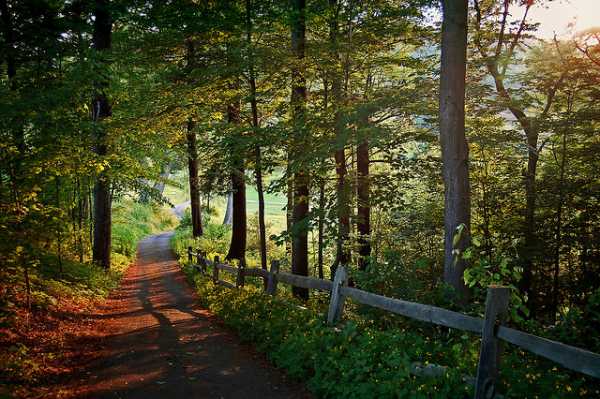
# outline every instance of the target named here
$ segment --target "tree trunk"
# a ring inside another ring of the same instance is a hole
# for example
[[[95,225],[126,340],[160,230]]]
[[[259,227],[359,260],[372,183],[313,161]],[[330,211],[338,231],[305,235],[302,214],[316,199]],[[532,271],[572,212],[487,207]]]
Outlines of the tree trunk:
[[[347,180],[347,169],[345,155],[346,140],[343,121],[341,113],[341,108],[343,100],[342,87],[342,73],[338,51],[338,9],[339,5],[337,0],[329,0],[329,5],[332,15],[329,23],[330,27],[330,36],[331,56],[334,66],[331,73],[332,91],[332,101],[334,109],[334,122],[335,144],[337,148],[334,155],[337,180],[337,197],[338,231],[336,257],[332,269],[332,278],[335,273],[335,270],[339,264],[346,265],[350,262],[350,254],[347,244],[349,238],[350,228],[350,216],[349,196],[350,192]]]
[[[259,213],[258,211],[260,249],[261,261],[261,267],[265,270],[267,270],[267,258],[266,235],[265,210],[264,194],[262,176],[262,170],[261,151],[259,145],[255,149],[256,162],[255,169],[255,175],[258,198]]]
[[[322,280],[324,277],[323,265],[324,237],[324,231],[325,207],[325,179],[321,178],[319,181],[319,208],[318,231],[318,277]]]
[[[520,291],[526,295],[528,299],[528,307],[531,313],[531,317],[535,316],[537,305],[537,301],[532,289],[533,283],[533,279],[534,259],[537,245],[536,222],[535,216],[536,204],[536,179],[538,156],[537,148],[538,142],[538,132],[533,128],[524,129],[527,137],[527,143],[529,148],[528,153],[527,167],[525,179],[526,201],[524,232],[524,250],[522,253],[525,264],[522,279],[519,284]]]
[[[77,247],[79,260],[80,264],[84,262],[84,258],[83,229],[86,211],[85,204],[88,201],[85,201],[86,196],[82,193],[81,186],[81,182],[79,177],[76,178],[77,200]]]
[[[554,322],[556,322],[559,305],[560,292],[559,291],[560,287],[559,283],[560,271],[560,258],[562,239],[562,229],[563,209],[565,198],[565,178],[567,162],[567,153],[568,149],[567,144],[567,134],[570,123],[563,129],[561,151],[561,156],[559,178],[559,196],[556,209],[556,214],[555,237],[556,241],[554,261],[553,282],[552,318]],[[570,122],[570,115],[572,108],[572,96],[569,94],[568,101],[568,106],[567,110],[569,121]]]
[[[359,269],[366,270],[371,252],[370,239],[371,230],[370,227],[370,188],[369,165],[369,144],[366,136],[358,146],[357,151],[357,199],[358,203],[357,210],[357,224],[359,251]]]
[[[171,173],[171,165],[169,162],[167,165],[163,167],[163,169],[160,174],[160,180],[156,181],[153,186],[153,190],[157,192],[162,196],[163,195],[166,184],[165,179],[166,181],[169,177]]]
[[[94,188],[94,231],[93,260],[107,270],[110,266],[111,238],[111,208],[112,198],[110,190],[110,183],[108,174],[105,169],[97,177]],[[107,133],[100,122],[105,118],[111,116],[111,106],[104,91],[108,86],[106,79],[98,75],[95,84],[95,93],[92,103],[92,117],[95,127],[96,142],[95,151],[101,160],[108,154]],[[109,0],[96,0],[94,12],[95,16],[93,34],[93,47],[100,55],[111,47],[112,20],[109,11]],[[107,62],[104,58],[101,62]]]
[[[290,146],[288,146],[288,150],[286,168],[286,224],[286,228],[288,235],[292,234],[291,233],[293,222],[293,205],[294,183],[292,174],[291,169],[291,164],[293,156]],[[291,247],[291,237],[292,236],[288,236],[285,241],[286,249],[286,254],[291,257],[292,250]]]
[[[63,272],[63,262],[62,249],[63,245],[62,240],[62,219],[57,224],[56,236],[57,242],[57,261],[59,269],[61,276]],[[60,198],[61,190],[60,177],[55,175],[55,191],[56,208],[59,213],[61,209],[61,203]]]
[[[265,223],[265,210],[263,186],[262,175],[262,160],[260,144],[256,144],[255,151],[255,175],[258,198],[259,213],[258,214],[261,265],[262,269],[267,270],[266,226]],[[246,19],[249,71],[250,97],[250,102],[252,114],[252,124],[255,131],[255,135],[257,135],[259,126],[257,101],[256,96],[256,81],[254,65],[254,56],[252,48],[252,29],[251,6],[251,0],[246,0]]]
[[[243,155],[235,154],[231,154],[234,157],[231,175],[233,194],[232,236],[229,250],[226,259],[229,260],[237,259],[243,265],[245,265],[246,237],[247,233],[246,216],[246,198],[244,168],[244,159]],[[240,105],[238,100],[229,105],[227,110],[229,124],[240,125]]]
[[[225,213],[223,223],[223,225],[232,225],[233,221],[233,194],[230,190],[227,194],[227,200]]]
[[[198,165],[197,142],[195,127],[195,122],[189,117],[187,127],[188,162],[191,213],[193,238],[199,237],[203,234],[199,184],[198,173]]]
[[[293,0],[292,7],[291,46],[296,59],[292,67],[292,88],[291,103],[293,115],[294,133],[294,161],[298,161],[308,142],[308,136],[305,123],[305,110],[307,98],[305,70],[304,66],[306,29],[305,24],[305,0]],[[292,273],[307,276],[308,272],[308,230],[307,221],[309,206],[309,174],[302,168],[295,168],[293,198],[292,255]],[[293,296],[304,299],[308,299],[308,289],[293,286]]]
[[[445,198],[444,281],[454,288],[460,301],[464,303],[468,300],[468,290],[462,278],[466,264],[463,259],[455,254],[455,250],[462,252],[470,244],[470,191],[468,165],[468,148],[465,136],[465,90],[466,68],[467,28],[468,0],[443,0],[442,48],[440,94],[440,136],[442,152]],[[456,245],[452,244],[459,225],[465,226]]]

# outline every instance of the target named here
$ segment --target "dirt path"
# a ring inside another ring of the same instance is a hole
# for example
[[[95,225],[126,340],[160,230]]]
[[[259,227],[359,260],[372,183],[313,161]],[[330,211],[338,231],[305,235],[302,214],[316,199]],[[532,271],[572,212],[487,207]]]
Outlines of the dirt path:
[[[235,336],[222,328],[211,315],[196,304],[196,298],[181,272],[169,247],[170,232],[148,238],[140,244],[137,264],[130,268],[121,286],[106,304],[106,308],[98,323],[106,334],[105,343],[99,357],[87,366],[77,397],[104,398],[302,398],[310,397],[303,388],[286,380],[282,373],[267,365],[263,357],[244,345],[238,344]]]
[[[171,208],[171,210],[178,219],[182,219],[185,213],[186,209],[190,206],[191,202],[187,201],[185,202],[177,205]]]

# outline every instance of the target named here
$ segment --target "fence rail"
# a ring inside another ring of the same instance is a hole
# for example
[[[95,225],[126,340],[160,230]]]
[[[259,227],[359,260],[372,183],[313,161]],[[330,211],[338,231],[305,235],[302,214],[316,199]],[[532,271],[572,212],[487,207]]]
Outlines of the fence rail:
[[[600,355],[586,350],[533,335],[501,325],[503,318],[508,313],[509,289],[505,287],[493,286],[488,288],[484,318],[475,317],[433,306],[386,297],[348,286],[348,276],[345,268],[341,266],[337,268],[333,281],[297,275],[279,271],[279,261],[273,261],[269,271],[257,268],[234,267],[220,262],[218,256],[212,262],[206,258],[206,254],[200,251],[194,252],[190,246],[188,252],[188,260],[195,270],[205,274],[208,266],[212,266],[212,279],[215,284],[234,289],[243,286],[246,276],[262,277],[265,281],[265,292],[270,295],[276,295],[278,282],[280,282],[303,288],[331,292],[327,321],[333,325],[341,319],[346,298],[350,298],[356,302],[414,319],[464,331],[468,331],[481,335],[482,339],[475,386],[475,398],[493,398],[496,394],[496,385],[500,360],[499,341],[502,340],[555,362],[567,368],[600,379]],[[221,270],[231,274],[236,278],[236,285],[218,278]],[[197,264],[192,261],[196,256]]]

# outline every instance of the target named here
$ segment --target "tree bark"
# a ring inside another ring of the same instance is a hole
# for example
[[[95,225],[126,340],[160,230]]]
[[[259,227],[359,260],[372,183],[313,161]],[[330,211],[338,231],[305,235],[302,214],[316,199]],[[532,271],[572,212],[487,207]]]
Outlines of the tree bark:
[[[258,216],[261,265],[262,269],[267,270],[266,226],[265,221],[265,208],[263,187],[262,174],[262,158],[260,145],[258,142],[255,147],[255,175],[258,198],[258,203],[259,209]],[[257,100],[256,95],[256,82],[254,62],[254,56],[252,46],[252,33],[251,0],[246,0],[246,29],[248,50],[249,72],[250,98],[250,102],[252,114],[252,124],[256,134],[257,136],[259,125]]]
[[[264,194],[262,176],[262,163],[260,146],[256,146],[255,151],[255,175],[258,198],[258,202],[259,210],[258,214],[259,228],[260,252],[262,269],[267,270],[267,257],[266,234],[265,210]]]
[[[110,266],[111,236],[112,219],[111,210],[112,198],[108,173],[104,170],[97,176],[94,188],[94,229],[93,260],[107,270]],[[105,93],[108,83],[102,76],[98,76],[95,85],[95,93],[92,103],[92,117],[95,127],[96,144],[94,149],[99,158],[103,158],[108,154],[107,133],[100,122],[112,114],[110,103]],[[93,34],[93,47],[100,55],[111,48],[112,19],[109,10],[109,0],[95,0],[95,7],[94,12],[95,16]],[[106,63],[105,59],[100,61]]]
[[[223,223],[223,225],[232,225],[233,221],[233,194],[230,190],[227,194],[226,202],[226,208]]]
[[[293,177],[291,169],[291,164],[293,156],[291,146],[288,146],[288,150],[286,168],[286,229],[289,235],[291,234],[293,222],[293,208],[294,184]],[[291,257],[292,250],[291,245],[291,236],[287,237],[285,242],[286,248],[286,254]]]
[[[324,231],[326,207],[325,188],[325,177],[320,175],[319,182],[319,207],[318,230],[318,259],[317,261],[318,275],[320,279],[324,279]],[[324,93],[323,102],[323,113],[326,114],[328,110],[329,102],[329,94],[328,90],[329,86],[326,72],[323,79],[323,95]]]
[[[244,160],[243,155],[239,155],[231,154],[234,158],[232,168],[231,177],[233,193],[233,197],[232,236],[229,250],[226,259],[231,260],[235,259],[245,266],[245,257],[247,233],[246,214],[246,202]],[[240,124],[240,105],[238,99],[228,106],[227,111],[229,124],[230,123],[236,126]]]
[[[324,231],[325,207],[325,179],[320,177],[319,184],[319,208],[318,231],[318,277],[322,280],[324,277],[323,262],[324,242]]]
[[[337,0],[329,0],[329,5],[332,16],[329,23],[330,54],[334,65],[330,79],[332,83],[332,102],[334,109],[334,129],[336,150],[334,156],[337,181],[337,199],[338,231],[336,257],[332,269],[332,278],[335,273],[335,270],[339,264],[346,265],[350,262],[350,252],[347,246],[350,230],[350,216],[349,196],[350,192],[347,180],[347,169],[345,155],[346,140],[341,112],[341,108],[343,100],[342,87],[342,73],[338,50],[338,36],[339,32],[338,19],[338,9],[339,5]]]
[[[357,224],[359,251],[359,269],[366,270],[368,264],[371,251],[370,240],[371,229],[370,228],[370,187],[369,164],[369,144],[366,136],[357,147],[357,199],[358,203],[357,210]]]
[[[306,29],[305,24],[305,0],[292,0],[291,46],[296,59],[293,63],[292,70],[292,89],[291,102],[293,115],[294,133],[294,161],[298,161],[308,142],[308,135],[305,124],[305,110],[307,98],[305,70],[304,66]],[[309,206],[309,174],[302,168],[295,168],[293,198],[292,255],[292,273],[307,276],[308,272],[308,230],[307,221]],[[308,289],[293,286],[293,295],[302,299],[308,299]]]
[[[160,180],[156,181],[153,186],[153,190],[157,192],[162,196],[166,185],[165,180],[167,180],[169,177],[171,173],[171,164],[169,163],[163,167],[163,169],[160,174]]]
[[[470,190],[468,166],[468,147],[465,135],[465,95],[468,0],[443,0],[442,48],[440,94],[440,134],[445,192],[444,281],[454,288],[461,302],[467,302],[469,293],[463,279],[463,275],[466,264],[462,257],[457,255],[455,250],[462,252],[470,244]],[[456,245],[453,244],[457,228],[464,224],[464,229]]]
[[[202,236],[203,232],[200,199],[200,194],[198,172],[198,165],[197,142],[195,127],[195,123],[192,118],[189,118],[187,126],[188,165],[189,179],[192,228],[192,234],[194,238]]]

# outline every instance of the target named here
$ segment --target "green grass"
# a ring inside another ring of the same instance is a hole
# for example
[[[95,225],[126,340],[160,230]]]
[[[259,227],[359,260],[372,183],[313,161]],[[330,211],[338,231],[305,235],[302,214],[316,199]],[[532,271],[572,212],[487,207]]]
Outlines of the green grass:
[[[145,236],[163,231],[172,230],[177,224],[177,220],[170,210],[156,205],[144,204],[131,200],[123,200],[113,205],[113,226],[112,230],[113,238],[113,252],[132,258],[135,256],[138,242]]]
[[[284,207],[287,205],[287,199],[285,195],[280,193],[268,193],[264,192],[265,206],[265,215],[266,221],[272,225],[271,233],[278,234],[286,229],[286,215]],[[165,187],[164,195],[172,204],[176,205],[185,202],[189,200],[189,187],[187,181],[187,171],[180,171],[170,179],[178,183],[180,187],[169,185]],[[249,217],[258,213],[258,194],[252,179],[246,184],[246,195],[247,213]],[[211,207],[216,211],[211,217],[211,222],[216,223],[222,223],[224,217],[226,206],[226,197],[221,196],[211,197]],[[276,173],[271,176],[264,179],[264,186],[267,188],[271,181],[281,177],[281,173]]]
[[[179,204],[189,200],[189,183],[187,173],[182,171],[180,171],[175,174],[171,176],[169,180],[177,184],[166,184],[163,194],[173,205]]]

